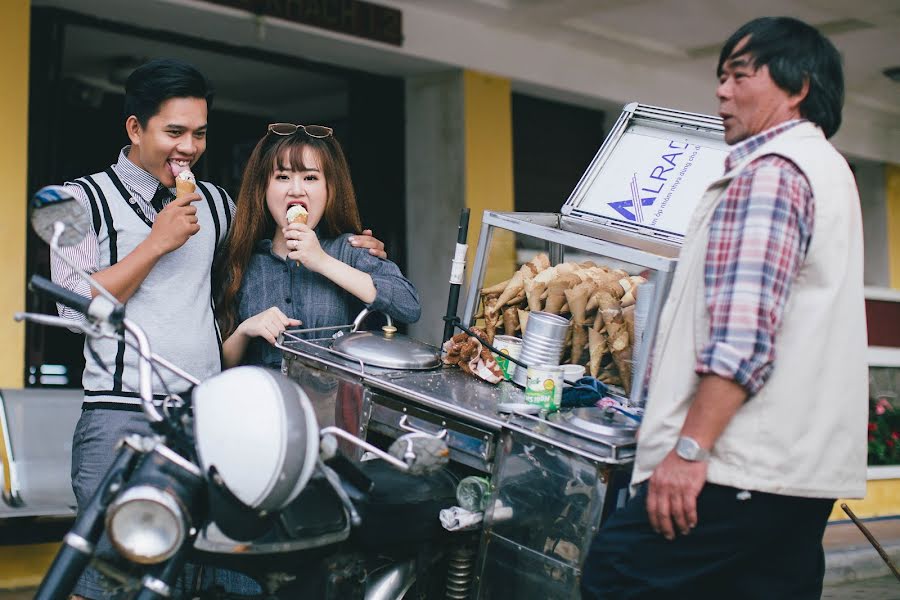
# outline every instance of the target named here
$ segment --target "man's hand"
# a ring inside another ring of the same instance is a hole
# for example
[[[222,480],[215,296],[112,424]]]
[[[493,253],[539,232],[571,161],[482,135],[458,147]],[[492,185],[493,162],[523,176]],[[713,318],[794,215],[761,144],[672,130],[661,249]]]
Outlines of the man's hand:
[[[698,523],[696,500],[705,483],[708,465],[706,461],[691,462],[680,458],[673,449],[656,468],[650,478],[647,500],[647,512],[651,525],[656,532],[661,534],[668,540],[673,540],[677,532],[686,536]]]
[[[368,249],[370,254],[382,259],[387,259],[384,243],[373,236],[371,229],[365,229],[362,234],[353,236],[349,238],[350,244],[355,247],[364,248]]]
[[[157,216],[147,241],[151,243],[153,248],[161,255],[167,254],[179,248],[186,243],[188,239],[200,230],[197,215],[197,210],[193,203],[202,199],[198,193],[192,193],[171,201]]]
[[[706,481],[708,467],[705,461],[690,462],[680,458],[673,449],[656,468],[650,478],[647,502],[648,516],[653,529],[669,540],[674,539],[676,530],[684,536],[697,524],[696,500]],[[712,374],[702,375],[680,434],[696,440],[704,449],[713,448],[720,435],[747,398],[747,391],[734,381]]]

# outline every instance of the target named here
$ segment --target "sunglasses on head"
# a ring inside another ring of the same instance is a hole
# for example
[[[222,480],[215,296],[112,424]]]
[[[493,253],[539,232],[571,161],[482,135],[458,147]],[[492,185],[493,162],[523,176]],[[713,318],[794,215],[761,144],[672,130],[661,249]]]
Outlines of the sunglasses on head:
[[[301,125],[289,123],[273,123],[268,125],[268,131],[277,135],[284,136],[292,135],[301,129],[307,136],[320,139],[329,137],[333,135],[333,129],[329,127],[318,125]]]

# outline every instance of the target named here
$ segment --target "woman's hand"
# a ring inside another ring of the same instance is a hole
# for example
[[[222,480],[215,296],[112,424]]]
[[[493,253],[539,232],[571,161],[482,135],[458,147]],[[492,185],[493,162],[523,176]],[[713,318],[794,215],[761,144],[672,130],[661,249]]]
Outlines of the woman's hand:
[[[268,342],[273,345],[276,343],[278,335],[290,326],[295,327],[301,325],[301,321],[287,317],[279,308],[274,306],[249,318],[242,322],[237,328],[236,333],[243,335],[247,338],[258,337],[264,338]]]
[[[311,271],[321,273],[330,257],[322,249],[316,234],[307,224],[293,223],[284,228],[284,233],[288,250],[287,259],[298,261]]]

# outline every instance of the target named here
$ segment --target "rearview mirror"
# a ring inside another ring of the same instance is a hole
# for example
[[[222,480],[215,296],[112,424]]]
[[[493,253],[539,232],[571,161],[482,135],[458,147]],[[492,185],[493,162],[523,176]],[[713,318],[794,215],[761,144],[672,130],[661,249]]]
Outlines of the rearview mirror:
[[[39,237],[48,244],[53,245],[55,236],[57,246],[73,246],[81,242],[91,227],[90,218],[87,211],[64,186],[52,185],[40,189],[34,196],[30,202],[31,212],[30,218],[32,226]]]

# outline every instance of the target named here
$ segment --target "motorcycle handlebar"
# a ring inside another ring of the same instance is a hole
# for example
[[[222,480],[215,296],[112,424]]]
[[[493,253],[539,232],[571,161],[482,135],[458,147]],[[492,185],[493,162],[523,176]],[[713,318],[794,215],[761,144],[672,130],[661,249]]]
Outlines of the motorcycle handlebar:
[[[93,300],[78,295],[66,289],[39,275],[33,275],[30,284],[31,288],[50,297],[58,302],[75,309],[86,315],[91,315],[93,311],[98,313],[96,317],[109,322],[114,322],[117,315],[126,330],[134,337],[138,347],[139,359],[139,390],[143,412],[151,423],[161,422],[165,419],[152,403],[152,363],[153,357],[148,339],[142,329],[137,324],[122,318],[122,312],[111,305],[100,310],[92,311]]]
[[[32,275],[28,288],[48,296],[57,302],[87,315],[92,300],[79,295],[39,275]]]
[[[81,296],[39,275],[33,275],[29,284],[31,289],[47,296],[60,303],[75,309],[85,315],[92,321],[106,323],[117,329],[121,326],[125,313],[124,305],[118,302],[114,302],[101,295],[92,299]]]

